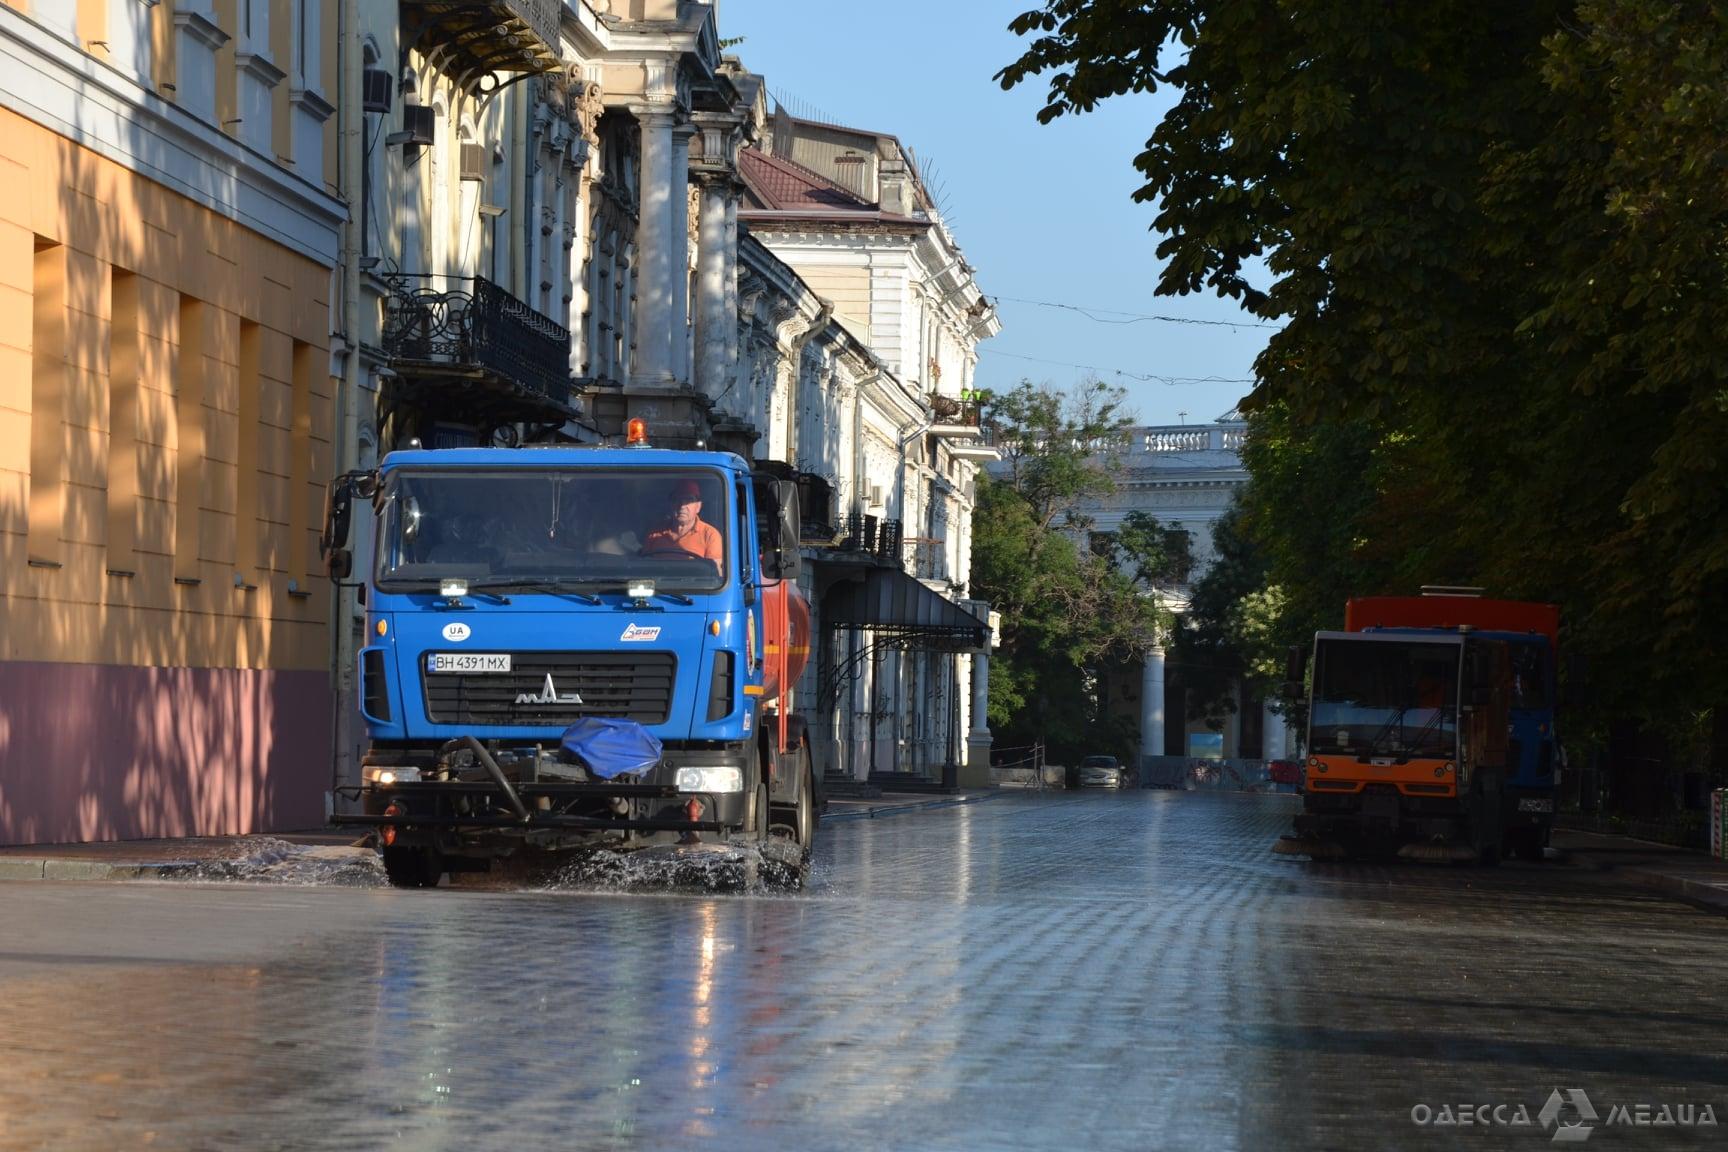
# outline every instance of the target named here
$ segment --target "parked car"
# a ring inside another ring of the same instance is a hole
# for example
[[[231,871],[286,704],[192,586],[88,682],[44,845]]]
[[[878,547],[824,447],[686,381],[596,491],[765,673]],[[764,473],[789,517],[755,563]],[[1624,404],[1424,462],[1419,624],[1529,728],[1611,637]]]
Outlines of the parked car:
[[[1078,766],[1079,786],[1084,787],[1101,787],[1118,788],[1126,785],[1126,774],[1116,757],[1108,755],[1091,755],[1082,758]]]
[[[1303,787],[1305,782],[1304,766],[1300,760],[1288,759],[1273,759],[1268,762],[1267,769],[1269,781],[1274,784],[1290,785],[1299,788]]]

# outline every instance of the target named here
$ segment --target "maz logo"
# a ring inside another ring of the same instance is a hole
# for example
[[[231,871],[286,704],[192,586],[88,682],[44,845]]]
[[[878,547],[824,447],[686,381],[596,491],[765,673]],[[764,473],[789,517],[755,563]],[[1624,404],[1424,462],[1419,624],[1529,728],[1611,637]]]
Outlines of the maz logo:
[[[569,704],[580,705],[584,703],[577,692],[559,695],[552,675],[548,673],[545,679],[542,692],[538,694],[523,693],[516,696],[515,704]]]

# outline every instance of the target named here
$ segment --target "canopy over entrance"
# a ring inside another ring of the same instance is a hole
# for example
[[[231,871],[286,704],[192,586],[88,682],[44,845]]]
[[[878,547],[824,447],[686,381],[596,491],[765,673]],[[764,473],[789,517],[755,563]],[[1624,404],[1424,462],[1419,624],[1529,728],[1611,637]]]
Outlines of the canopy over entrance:
[[[860,580],[840,582],[827,591],[822,603],[822,621],[826,627],[837,630],[871,631],[880,640],[893,640],[895,647],[958,652],[984,649],[988,638],[987,624],[899,569],[871,567]]]

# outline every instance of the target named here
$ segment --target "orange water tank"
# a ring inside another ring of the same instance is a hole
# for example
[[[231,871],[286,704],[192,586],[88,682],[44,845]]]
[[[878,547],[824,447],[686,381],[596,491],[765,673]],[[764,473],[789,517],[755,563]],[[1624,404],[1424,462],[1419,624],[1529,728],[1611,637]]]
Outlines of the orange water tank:
[[[794,579],[765,582],[763,589],[764,649],[764,697],[774,700],[797,683],[808,661],[810,650],[810,606],[802,590]]]

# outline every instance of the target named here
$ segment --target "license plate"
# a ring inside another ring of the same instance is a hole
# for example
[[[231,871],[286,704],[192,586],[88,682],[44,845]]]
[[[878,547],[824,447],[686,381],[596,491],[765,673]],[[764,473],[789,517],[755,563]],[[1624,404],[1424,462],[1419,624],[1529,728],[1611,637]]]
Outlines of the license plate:
[[[1527,798],[1519,800],[1518,811],[1522,812],[1549,813],[1553,811],[1553,800],[1545,798]]]
[[[508,673],[512,671],[512,658],[511,654],[465,653],[429,653],[429,672],[436,673],[485,674],[492,673]]]

